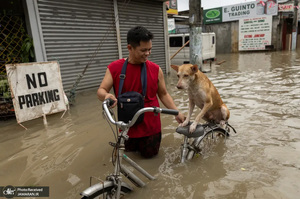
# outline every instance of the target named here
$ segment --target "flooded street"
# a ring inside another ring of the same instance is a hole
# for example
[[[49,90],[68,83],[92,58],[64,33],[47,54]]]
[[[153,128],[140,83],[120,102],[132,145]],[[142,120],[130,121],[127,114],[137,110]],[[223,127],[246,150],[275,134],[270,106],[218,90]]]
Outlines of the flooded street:
[[[230,111],[231,115],[229,122],[236,130],[237,134],[232,133],[224,145],[219,146],[212,155],[206,158],[195,158],[191,161],[184,164],[179,164],[180,148],[183,138],[174,132],[178,124],[174,120],[174,116],[162,115],[163,137],[160,153],[153,159],[142,159],[138,154],[126,153],[157,179],[153,181],[141,177],[147,184],[145,188],[134,187],[134,191],[125,198],[141,199],[179,199],[183,198],[194,199],[204,198],[237,199],[243,198],[248,199],[260,198],[265,199],[298,199],[300,194],[300,50],[296,52],[284,51],[217,55],[218,61],[227,60],[221,66],[213,65],[211,73],[206,73],[217,89]],[[61,119],[62,113],[47,116],[48,125],[44,126],[42,118],[23,123],[29,130],[25,130],[17,124],[15,119],[0,122],[0,186],[12,185],[17,186],[50,186],[50,198],[57,199],[69,199],[80,198],[79,193],[89,186],[89,177],[94,176],[104,180],[106,175],[112,172],[113,168],[110,161],[112,149],[107,143],[114,140],[110,127],[102,116],[101,109],[101,103],[96,99],[97,88],[77,93],[76,103]],[[165,77],[168,90],[180,110],[186,115],[188,110],[188,100],[187,93],[176,88],[177,78],[173,70],[169,75]]]

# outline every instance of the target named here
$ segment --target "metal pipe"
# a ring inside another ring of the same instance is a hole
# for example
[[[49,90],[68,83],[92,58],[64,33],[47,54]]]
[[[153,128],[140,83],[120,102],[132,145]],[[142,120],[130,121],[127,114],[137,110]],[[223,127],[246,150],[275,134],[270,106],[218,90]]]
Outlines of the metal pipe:
[[[121,169],[121,173],[127,178],[135,185],[139,187],[144,187],[145,185],[145,183],[139,178],[134,174],[127,168],[126,169],[125,165],[120,165]]]
[[[298,0],[294,0],[294,14],[293,21],[292,36],[292,49],[290,50],[296,50],[297,40],[298,24],[298,8],[299,8],[298,6],[299,2]]]
[[[118,49],[119,55],[119,59],[122,59],[123,58],[122,51],[121,40],[120,31],[119,18],[118,9],[117,0],[114,0],[114,11],[115,21],[116,31],[117,39]]]
[[[188,152],[188,139],[186,135],[184,138],[184,142],[182,148],[183,146],[181,156],[181,163],[184,163],[186,159],[186,156]]]
[[[150,174],[136,163],[127,156],[128,155],[123,154],[123,159],[127,162],[142,174],[146,177],[151,180],[155,180],[155,177]]]

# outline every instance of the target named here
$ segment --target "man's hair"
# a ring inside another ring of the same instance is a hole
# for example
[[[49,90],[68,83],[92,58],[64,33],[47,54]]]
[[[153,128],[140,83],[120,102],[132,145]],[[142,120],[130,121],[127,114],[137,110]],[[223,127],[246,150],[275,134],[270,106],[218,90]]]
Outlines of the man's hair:
[[[145,28],[141,26],[136,26],[128,31],[127,36],[127,44],[129,44],[133,47],[136,47],[140,45],[140,41],[148,42],[149,41],[153,39],[153,34]]]

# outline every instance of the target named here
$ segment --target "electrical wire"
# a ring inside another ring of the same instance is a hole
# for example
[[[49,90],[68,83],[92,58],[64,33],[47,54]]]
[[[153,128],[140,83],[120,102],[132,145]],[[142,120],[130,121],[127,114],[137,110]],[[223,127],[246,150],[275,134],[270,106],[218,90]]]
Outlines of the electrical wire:
[[[113,29],[115,25],[119,20],[119,12],[115,17],[114,23],[108,28],[105,34],[100,41],[99,44],[96,49],[92,55],[90,60],[89,60],[81,74],[78,75],[78,77],[74,83],[72,87],[69,91],[69,95],[68,98],[71,104],[75,101],[76,91],[76,89],[80,82],[87,69],[95,58],[99,51],[103,45],[106,40],[107,42],[107,39],[106,39]],[[131,0],[126,0],[122,3],[124,4],[120,7],[123,9],[126,9]]]

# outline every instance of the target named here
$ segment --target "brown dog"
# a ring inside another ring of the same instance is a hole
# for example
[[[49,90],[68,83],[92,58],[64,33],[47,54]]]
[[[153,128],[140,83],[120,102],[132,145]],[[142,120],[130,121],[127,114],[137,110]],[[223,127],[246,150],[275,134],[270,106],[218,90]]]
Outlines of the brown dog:
[[[186,126],[189,122],[195,105],[197,105],[201,110],[190,127],[189,130],[190,133],[194,132],[198,123],[199,123],[202,118],[206,121],[210,122],[212,121],[219,124],[224,125],[231,115],[227,107],[223,102],[217,90],[209,79],[203,73],[199,71],[197,65],[187,64],[179,66],[171,65],[172,68],[177,71],[177,75],[179,79],[177,86],[178,89],[184,89],[188,90],[189,102],[189,110],[188,115],[185,121],[180,126]]]

